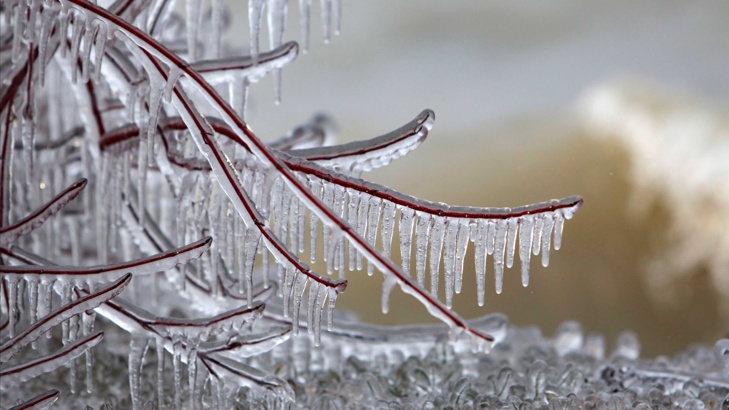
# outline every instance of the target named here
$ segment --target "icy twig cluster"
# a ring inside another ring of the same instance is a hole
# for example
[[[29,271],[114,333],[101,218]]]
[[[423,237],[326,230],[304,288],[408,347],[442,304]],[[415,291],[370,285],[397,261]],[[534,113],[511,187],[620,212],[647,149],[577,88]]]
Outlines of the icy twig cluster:
[[[282,378],[279,366],[306,360],[310,353],[295,355],[301,343],[340,346],[340,356],[326,359],[332,362],[355,355],[359,341],[409,345],[413,355],[443,344],[480,358],[503,333],[505,322],[482,321],[466,322],[450,309],[455,295],[462,292],[464,263],[469,243],[473,243],[479,305],[484,303],[487,257],[492,256],[496,291],[501,292],[504,272],[519,256],[524,287],[528,284],[531,255],[540,255],[546,267],[552,250],[560,247],[564,223],[581,207],[582,198],[573,197],[514,208],[459,207],[422,200],[362,179],[362,173],[387,164],[419,147],[432,127],[435,115],[427,109],[401,128],[367,141],[328,147],[332,128],[326,117],[317,117],[270,144],[262,143],[244,120],[248,87],[271,73],[280,99],[281,69],[296,59],[299,45],[283,42],[287,1],[249,0],[250,55],[232,54],[223,41],[224,11],[221,1],[212,1],[208,18],[200,0],[186,1],[186,20],[174,13],[171,1],[120,0],[106,8],[81,0],[7,0],[1,7],[0,62],[3,72],[0,94],[0,257],[2,328],[0,359],[3,389],[22,384],[21,408],[42,407],[68,397],[64,389],[42,393],[32,381],[43,379],[42,373],[68,373],[69,391],[83,401],[76,380],[84,374],[87,395],[103,388],[130,392],[132,408],[142,408],[150,393],[144,380],[150,347],[156,352],[154,393],[157,406],[230,408],[235,403],[283,408],[297,401],[292,374]],[[396,329],[389,336],[368,327],[335,320],[335,302],[347,286],[345,270],[365,270],[372,276],[377,269],[383,276],[382,310],[387,312],[390,292],[396,285],[423,303],[430,313],[448,325],[448,331]],[[326,38],[339,27],[340,2],[324,0],[322,10]],[[128,386],[111,385],[120,352],[126,357]],[[271,50],[261,52],[258,41],[264,11],[267,15]],[[310,1],[301,0],[304,38],[308,39]],[[303,260],[305,254],[311,262],[325,261],[325,274],[316,273]],[[391,258],[394,245],[399,248],[399,264]],[[84,355],[83,369],[75,360]],[[107,320],[96,324],[97,313]]]

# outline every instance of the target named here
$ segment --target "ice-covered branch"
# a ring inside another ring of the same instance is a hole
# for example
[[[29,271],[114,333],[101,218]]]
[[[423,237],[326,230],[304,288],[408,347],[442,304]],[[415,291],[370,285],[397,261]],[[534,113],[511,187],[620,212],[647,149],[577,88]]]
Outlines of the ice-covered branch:
[[[416,149],[425,139],[434,122],[435,116],[432,110],[423,110],[415,119],[395,130],[378,137],[363,141],[358,141],[335,146],[289,150],[286,154],[297,157],[349,174],[358,175],[362,172],[366,172],[387,165],[393,160],[397,159]]]
[[[117,27],[125,36],[148,54],[150,59],[158,59],[176,71],[166,79],[176,82],[179,74],[190,80],[191,87],[202,94],[236,134],[240,135],[256,157],[280,174],[288,187],[327,225],[344,235],[353,245],[360,252],[386,275],[394,275],[386,280],[393,285],[398,282],[405,292],[414,296],[426,306],[430,313],[449,324],[487,342],[492,338],[468,327],[460,317],[441,304],[437,298],[421,290],[419,286],[388,259],[374,249],[345,222],[333,213],[305,188],[302,184],[285,166],[251,131],[234,111],[200,75],[176,55],[141,31],[103,9],[93,5],[76,0],[72,0],[68,3]],[[239,213],[248,223],[252,223],[251,212],[256,209],[245,205],[245,197],[243,191],[235,189],[236,178],[230,172],[229,162],[216,147],[217,142],[211,139],[212,131],[209,124],[194,112],[190,103],[177,85],[173,85],[175,96],[173,102],[193,132],[197,145],[211,160],[211,165],[219,177],[223,177],[221,185],[232,201],[240,201],[235,204]],[[158,76],[154,69],[161,70],[159,66],[153,67],[146,63],[146,70],[154,76]],[[287,249],[274,249],[290,261]],[[139,58],[143,57],[131,43],[129,49]],[[326,296],[316,299],[324,301]],[[274,244],[270,239],[266,244]]]
[[[42,410],[46,409],[56,402],[60,396],[60,392],[55,389],[51,389],[32,398],[22,403],[10,408],[10,410]]]
[[[81,179],[67,188],[41,207],[22,219],[13,224],[0,229],[0,247],[13,242],[18,238],[28,233],[41,226],[47,220],[62,209],[80,194],[87,184],[87,179]]]
[[[169,250],[163,253],[129,262],[109,265],[88,267],[48,266],[34,266],[30,265],[18,266],[0,266],[0,273],[7,278],[15,280],[23,279],[29,281],[62,281],[84,286],[89,283],[111,282],[128,273],[136,275],[147,275],[168,270],[197,258],[209,248],[213,238],[208,237],[188,245]]]
[[[76,358],[99,343],[103,338],[103,331],[72,343],[55,353],[16,366],[0,369],[0,387],[7,388],[27,381],[44,373],[52,371]]]
[[[132,274],[127,274],[112,284],[96,292],[89,294],[56,309],[44,317],[32,324],[25,330],[12,339],[4,343],[0,348],[0,364],[5,363],[24,347],[37,339],[43,334],[55,326],[72,317],[94,308],[116,296],[131,282]]]

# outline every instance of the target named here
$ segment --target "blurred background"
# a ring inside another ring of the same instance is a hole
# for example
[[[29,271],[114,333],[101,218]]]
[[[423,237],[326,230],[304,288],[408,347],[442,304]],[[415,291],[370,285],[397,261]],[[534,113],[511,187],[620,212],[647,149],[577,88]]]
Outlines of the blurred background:
[[[637,332],[646,357],[672,354],[698,342],[712,344],[729,331],[729,168],[729,104],[729,1],[596,2],[558,1],[537,4],[525,1],[434,1],[402,2],[374,1],[343,2],[342,31],[328,46],[323,43],[319,3],[314,1],[310,51],[283,71],[283,102],[276,106],[270,77],[252,87],[247,119],[261,139],[273,139],[322,111],[337,121],[339,142],[370,138],[401,126],[426,107],[436,111],[436,123],[426,143],[413,153],[365,177],[416,196],[457,205],[488,206],[516,206],[579,193],[585,200],[584,207],[566,224],[562,250],[554,253],[548,269],[533,260],[530,287],[521,287],[518,266],[507,271],[502,295],[493,292],[493,276],[489,277],[485,307],[477,307],[471,250],[467,256],[463,293],[455,298],[454,309],[467,318],[503,311],[515,326],[536,325],[548,336],[565,320],[579,320],[586,332],[602,333],[610,346],[621,330]],[[355,310],[364,321],[387,324],[434,321],[420,304],[395,289],[389,315],[380,313],[381,278],[351,273],[349,290],[338,299],[337,308]],[[247,12],[243,1],[231,7],[231,24],[247,45]],[[301,40],[297,3],[290,3],[286,40]]]

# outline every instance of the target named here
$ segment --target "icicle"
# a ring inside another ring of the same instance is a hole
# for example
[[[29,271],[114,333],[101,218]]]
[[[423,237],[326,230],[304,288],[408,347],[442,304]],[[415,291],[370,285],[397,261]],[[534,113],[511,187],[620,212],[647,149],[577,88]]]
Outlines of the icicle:
[[[281,242],[285,244],[288,234],[288,230],[290,222],[290,217],[291,201],[293,196],[293,192],[285,186],[284,187],[282,194],[281,202],[278,213],[278,219],[276,228],[277,232],[277,237],[280,238]]]
[[[283,41],[288,4],[288,0],[268,0],[268,17],[269,39],[272,50],[278,47],[283,43]],[[276,104],[280,104],[281,98],[281,81],[282,69],[277,67],[274,71],[274,91]]]
[[[416,274],[418,283],[421,287],[425,287],[425,266],[427,254],[427,248],[430,232],[431,218],[430,214],[426,213],[417,212],[417,222],[415,228],[416,250]]]
[[[413,237],[413,220],[416,212],[409,208],[400,208],[400,222],[398,227],[400,238],[400,258],[402,261],[402,270],[406,275],[410,275],[410,250]]]
[[[93,26],[91,20],[87,18],[86,22],[86,26],[84,34],[82,43],[84,48],[81,59],[81,78],[84,83],[88,81],[90,76],[90,68],[91,52],[93,45],[93,39],[96,34],[98,29],[97,26]]]
[[[534,256],[539,255],[541,248],[542,233],[544,224],[544,215],[536,215],[534,218],[534,226],[532,238],[532,252]]]
[[[71,78],[72,84],[76,84],[77,80],[78,72],[78,66],[77,62],[80,49],[81,39],[85,26],[84,22],[80,20],[81,13],[76,13],[74,17],[73,31],[71,43],[71,52],[70,59],[72,68],[71,71]]]
[[[436,297],[438,293],[439,268],[442,250],[446,218],[434,215],[431,232],[429,236],[430,250],[429,258],[431,294]]]
[[[300,248],[299,240],[300,236],[299,230],[301,225],[300,221],[303,217],[301,211],[300,200],[295,196],[290,200],[289,215],[289,244],[292,253],[297,254]]]
[[[202,0],[187,0],[186,3],[187,40],[188,52],[188,62],[193,62],[199,59],[199,54],[197,46],[202,15],[201,11],[202,7]]]
[[[99,82],[101,77],[101,66],[105,52],[107,37],[108,28],[107,28],[106,24],[101,22],[100,20],[96,20],[98,25],[98,29],[97,34],[95,39],[96,43],[95,57],[94,62],[94,76],[93,78],[95,82]]]
[[[327,330],[331,331],[333,328],[333,324],[334,312],[337,295],[336,288],[328,288],[328,293],[327,324]]]
[[[383,315],[389,313],[389,303],[390,297],[392,290],[397,283],[396,277],[393,275],[388,273],[384,273],[384,280],[382,289],[381,302],[381,307]]]
[[[331,39],[331,27],[332,3],[331,5],[332,0],[321,0],[321,10],[323,26],[324,40],[327,45]]]
[[[554,221],[551,214],[544,214],[544,220],[542,234],[542,266],[546,268],[549,264],[549,261],[552,232],[554,225]]]
[[[309,334],[314,334],[314,317],[315,311],[316,299],[320,285],[319,282],[314,281],[310,281],[308,296],[307,323],[307,330]]]
[[[73,17],[73,12],[67,11],[64,7],[59,18],[59,24],[60,28],[59,31],[64,37],[67,36],[68,28],[70,22]],[[60,54],[62,58],[66,58],[68,46],[66,41],[60,41]],[[14,40],[17,38],[19,41],[20,36],[14,34]],[[16,26],[16,30],[20,30],[20,27]],[[18,17],[16,15],[16,21],[19,21]]]
[[[487,221],[486,237],[485,242],[486,250],[488,255],[493,255],[495,247],[495,239],[496,221],[492,220]]]
[[[257,249],[259,245],[261,234],[258,229],[253,228],[251,229],[246,229],[243,248],[244,257],[243,278],[245,280],[246,288],[246,295],[248,307],[252,307],[252,291],[253,285],[252,280],[254,263]]]
[[[486,260],[487,259],[486,250],[486,244],[487,224],[485,220],[479,218],[473,239],[474,243],[475,263],[475,267],[477,282],[477,288],[478,306],[484,306],[485,282]]]
[[[223,15],[224,7],[223,0],[213,0],[211,3],[211,15],[212,37],[213,37],[212,44],[212,57],[218,60],[221,56],[221,38],[223,26]]]
[[[5,282],[8,293],[8,297],[9,309],[8,313],[9,319],[9,326],[8,334],[9,338],[13,338],[15,334],[16,323],[18,314],[18,281],[9,277],[5,277]]]
[[[305,249],[305,227],[306,219],[305,217],[307,209],[305,203],[297,198],[292,199],[292,207],[296,206],[296,210],[292,214],[294,215],[291,222],[292,225],[296,224],[296,228],[292,230],[292,251],[295,253],[302,253]],[[295,240],[293,237],[294,233],[296,236]]]
[[[276,267],[277,275],[278,291],[278,295],[282,297],[283,297],[284,293],[285,282],[284,273],[285,267],[284,269],[284,264],[278,263]],[[274,254],[274,259],[276,260],[277,259]]]
[[[39,281],[34,279],[27,280],[28,292],[28,296],[30,308],[30,324],[35,323],[38,319],[38,307],[39,285]]]
[[[340,271],[340,278],[343,273],[342,264],[342,258],[340,254],[343,249],[344,243],[343,235],[340,229],[336,227],[331,230],[332,233],[327,236],[328,245],[327,250],[329,254],[325,255],[327,258],[327,273],[331,275],[335,269]],[[346,193],[345,189],[339,186],[334,186],[334,191],[332,203],[330,208],[337,216],[342,217],[345,204]],[[327,205],[326,200],[324,205]]]
[[[374,248],[377,236],[378,224],[380,219],[381,199],[374,197],[370,201],[370,207],[369,205],[366,235],[366,240],[370,246]],[[374,272],[374,265],[368,260],[367,272],[368,276],[372,276]]]
[[[180,409],[182,408],[181,387],[182,374],[181,363],[182,346],[178,335],[173,342],[173,357],[174,379],[174,394],[175,408]]]
[[[77,391],[76,384],[77,386],[77,365],[76,360],[69,361],[69,389],[71,393],[75,394]],[[68,323],[68,338],[69,344],[78,339],[78,316],[74,315],[69,318]],[[69,302],[76,299],[75,295],[76,294],[69,289],[71,295],[69,298]]]
[[[294,265],[288,264],[285,268],[285,274],[283,282],[282,290],[283,300],[283,313],[285,318],[290,317],[290,297],[294,291],[293,287],[294,287],[295,280],[294,276],[299,271],[296,271]]]
[[[507,221],[507,232],[506,255],[506,266],[509,268],[513,267],[517,234],[518,224],[518,218],[509,218]]]
[[[310,16],[311,0],[299,0],[300,25],[302,32],[302,49],[304,54],[308,53],[309,46],[310,32]]]
[[[47,7],[42,10],[41,20],[42,18],[41,30],[38,47],[39,74],[39,78],[41,86],[44,86],[47,55],[48,42],[58,14],[57,10],[51,7]]]
[[[22,33],[25,21],[25,10],[26,2],[20,1],[15,9],[15,15],[14,19],[15,23],[13,30],[12,43],[12,61],[15,62],[19,59],[20,55],[20,45],[23,38]]]
[[[164,365],[165,353],[163,344],[163,340],[160,336],[155,338],[156,344],[155,348],[157,356],[157,379],[156,383],[157,389],[158,409],[164,409]]]
[[[257,204],[263,204],[263,193],[265,189],[264,185],[265,183],[267,173],[265,170],[257,168],[254,172],[254,179],[252,193],[251,197],[253,201]],[[263,208],[265,209],[260,209],[263,216],[267,216],[267,209]]]
[[[501,295],[503,284],[504,256],[506,241],[507,229],[506,224],[508,223],[503,219],[501,219],[496,222],[494,241],[494,265],[495,283],[496,293]]]
[[[261,259],[261,269],[263,277],[264,287],[268,287],[269,275],[269,252],[264,240],[262,243],[259,247],[260,252],[261,256],[260,261]]]
[[[247,78],[243,78],[239,85],[237,81],[235,84],[236,88],[240,89],[240,103],[236,106],[241,117],[241,119],[246,120],[247,103],[249,99],[248,96],[249,92],[250,82]]]
[[[248,3],[249,29],[251,55],[255,63],[258,59],[259,51],[259,44],[261,20],[265,3],[265,0],[249,0]]]
[[[45,287],[44,302],[43,302],[45,310],[45,315],[50,314],[53,310],[52,303],[53,289],[55,285],[56,281],[54,280],[50,280],[45,282]],[[47,336],[50,340],[52,333],[48,331]]]
[[[128,365],[130,392],[132,403],[132,407],[135,409],[141,409],[140,394],[141,396],[141,371],[143,364],[145,349],[148,341],[144,335],[132,335],[132,336],[129,348]]]
[[[519,246],[520,250],[519,253],[522,269],[522,284],[524,287],[528,286],[529,280],[529,266],[531,254],[534,220],[532,215],[525,215],[520,219],[519,238]]]
[[[553,244],[555,250],[559,250],[561,247],[561,243],[564,224],[564,218],[560,209],[554,213],[554,246]]]
[[[284,185],[282,178],[276,178],[270,191],[269,202],[268,208],[269,208],[271,219],[274,225],[274,234],[278,237],[282,223],[281,219],[282,207],[281,203],[283,195]]]
[[[85,352],[86,378],[85,377],[86,385],[86,393],[93,393],[94,388],[93,377],[93,364],[94,358],[92,349]],[[94,310],[90,314],[82,313],[83,335],[86,336],[90,336],[93,331],[93,327],[96,314]],[[90,286],[92,292],[94,287]]]
[[[321,342],[321,322],[324,305],[326,301],[328,294],[328,288],[325,286],[319,286],[316,299],[314,310],[314,340],[315,346],[320,346]]]
[[[318,217],[312,212],[310,212],[310,259],[311,263],[315,263],[316,261],[317,246],[318,224]],[[322,184],[318,179],[312,179],[310,182],[310,190],[315,197],[321,198],[321,194]]]
[[[334,31],[334,35],[340,35],[341,31],[342,15],[342,0],[333,0],[333,9]]]
[[[323,253],[323,260],[327,262],[327,273],[331,275],[331,263],[332,249],[329,249],[334,245],[331,241],[330,234],[331,236],[331,227],[327,224],[323,224],[323,237],[322,241]],[[332,184],[326,183],[322,183],[322,204],[328,209],[332,210],[334,197],[334,188]]]
[[[448,219],[443,244],[443,259],[444,271],[445,293],[446,306],[450,309],[452,308],[452,304],[454,289],[454,267],[455,261],[456,243],[458,235],[459,225],[456,219]]]
[[[137,206],[139,211],[138,225],[143,229],[145,225],[145,220],[146,188],[146,184],[148,164],[148,156],[147,151],[149,148],[146,138],[141,138],[139,144],[137,163],[137,196],[138,202]]]
[[[363,193],[360,196],[359,207],[358,205],[357,216],[356,232],[360,237],[364,238],[366,234],[367,228],[368,213],[372,197],[369,194]],[[362,270],[363,266],[363,255],[358,252],[356,256],[356,270]]]
[[[462,288],[462,280],[465,257],[465,255],[467,248],[471,229],[470,225],[466,222],[461,221],[460,223],[456,246],[455,271],[455,292],[460,295]]]
[[[382,254],[389,259],[391,254],[391,248],[394,224],[395,220],[396,207],[394,203],[385,200],[382,215],[382,223],[381,234]]]
[[[158,84],[154,80],[150,85],[148,103],[149,101],[149,114],[147,127],[145,135],[147,142],[147,163],[150,167],[155,165],[154,150],[155,135],[156,135],[158,120],[160,113],[162,102],[164,86],[163,84]]]
[[[188,379],[188,385],[189,401],[191,405],[194,408],[197,401],[196,393],[197,393],[196,383],[197,373],[197,346],[200,342],[196,340],[192,341],[188,339],[187,342],[188,358],[187,356]]]
[[[306,285],[309,281],[306,275],[300,274],[297,277],[296,282],[293,293],[293,299],[291,304],[292,308],[292,330],[294,335],[297,335],[299,332],[299,319],[300,311],[302,300]]]
[[[358,211],[360,199],[359,191],[350,190],[348,191],[349,201],[348,214],[348,218],[347,222],[350,227],[355,227],[357,223]],[[348,242],[349,270],[352,271],[355,269],[355,264],[357,251],[349,240]]]
[[[336,268],[339,272],[339,278],[344,280],[345,276],[345,254],[346,242],[342,234],[337,247],[337,251]]]
[[[130,174],[131,174],[131,155],[128,153],[122,153],[122,167],[121,186],[121,190],[123,197],[123,202],[126,206],[129,202]]]
[[[41,1],[33,1],[28,3],[29,9],[28,21],[27,25],[26,32],[28,36],[28,42],[32,44],[32,43],[36,43],[36,22],[41,6]]]

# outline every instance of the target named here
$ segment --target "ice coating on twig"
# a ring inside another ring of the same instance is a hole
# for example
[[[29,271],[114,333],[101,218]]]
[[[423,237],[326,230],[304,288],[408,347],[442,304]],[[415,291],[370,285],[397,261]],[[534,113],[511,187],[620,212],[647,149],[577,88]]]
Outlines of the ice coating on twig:
[[[81,179],[70,186],[47,203],[29,215],[14,224],[0,228],[0,247],[12,242],[19,237],[28,233],[42,225],[45,221],[64,208],[70,202],[78,196],[87,184],[87,179]]]
[[[286,153],[290,155],[306,159],[326,167],[335,169],[346,173],[355,175],[388,165],[392,161],[399,158],[416,149],[425,139],[434,122],[435,116],[432,110],[423,110],[416,118],[399,128],[381,136],[364,141],[358,141],[350,143],[327,147],[291,150]]]
[[[55,403],[58,399],[60,395],[59,391],[55,389],[51,389],[9,409],[10,410],[42,410],[46,409]]]
[[[295,400],[295,395],[288,383],[279,378],[247,365],[222,357],[216,357],[209,355],[201,355],[200,358],[202,362],[208,369],[212,376],[225,382],[230,383],[234,383],[242,387],[260,388],[270,390],[276,394],[278,400],[286,402]]]
[[[3,276],[27,280],[56,280],[76,284],[108,282],[117,280],[126,273],[131,273],[137,275],[147,275],[171,269],[178,265],[186,263],[190,260],[197,258],[209,248],[213,238],[208,237],[186,246],[176,248],[154,256],[133,261],[110,265],[84,268],[57,266],[0,266],[0,272]]]
[[[48,315],[36,322],[12,339],[4,343],[0,348],[0,363],[5,363],[10,359],[19,351],[28,344],[34,341],[50,329],[73,316],[94,308],[106,301],[118,295],[131,282],[132,274],[127,274],[112,284],[94,293],[78,299],[58,308]]]
[[[293,42],[287,42],[274,48],[270,51],[260,54],[256,60],[249,56],[231,57],[200,61],[191,64],[191,67],[201,74],[208,81],[213,84],[228,82],[236,78],[245,78],[249,84],[256,83],[271,72],[282,68],[292,63],[298,55],[298,45]]]
[[[132,334],[149,334],[150,337],[156,335],[172,340],[176,338],[194,339],[203,341],[213,336],[223,333],[240,330],[244,324],[253,321],[260,316],[264,306],[261,302],[256,304],[251,308],[242,307],[207,318],[184,319],[180,318],[158,317],[120,298],[115,301],[109,301],[106,305],[96,308],[98,312]]]
[[[39,358],[26,363],[0,370],[0,387],[7,388],[19,384],[45,373],[52,371],[76,358],[81,355],[87,350],[93,347],[103,339],[103,331],[80,340],[73,342],[57,352],[50,355]]]

